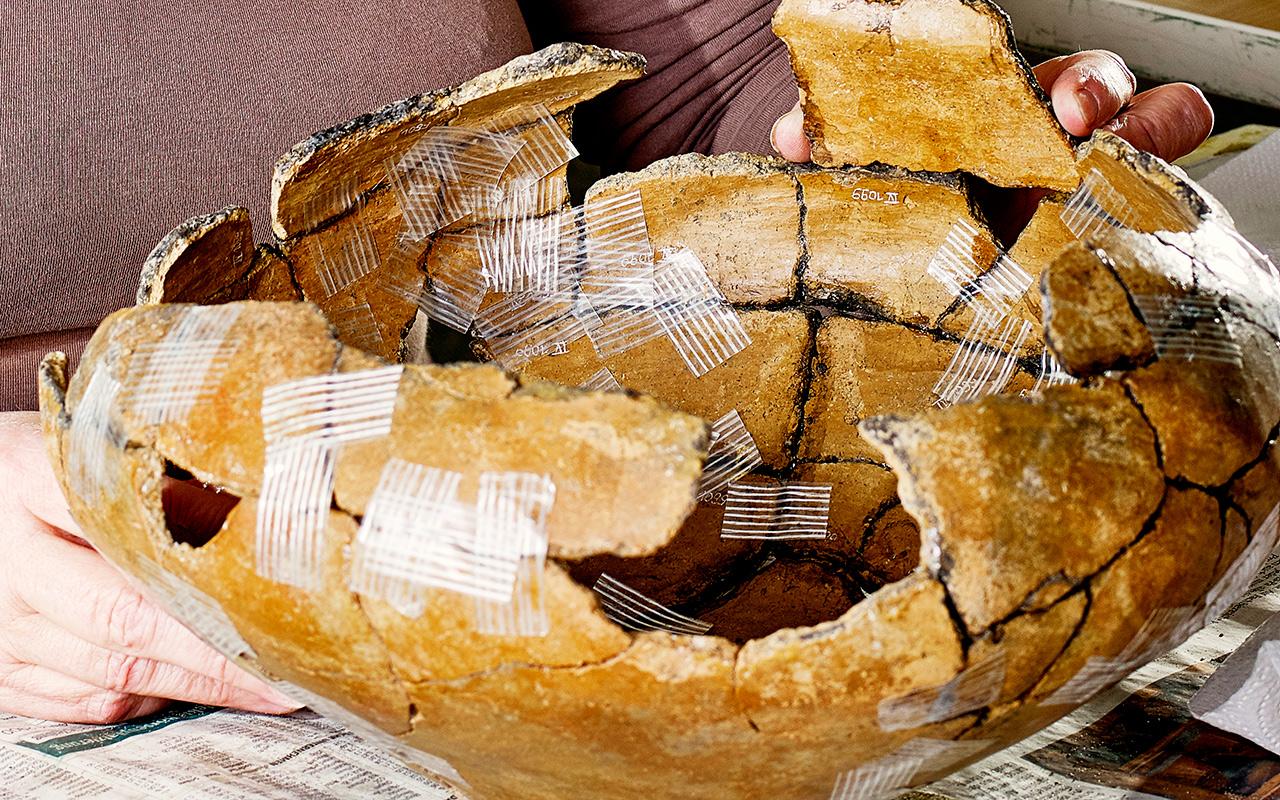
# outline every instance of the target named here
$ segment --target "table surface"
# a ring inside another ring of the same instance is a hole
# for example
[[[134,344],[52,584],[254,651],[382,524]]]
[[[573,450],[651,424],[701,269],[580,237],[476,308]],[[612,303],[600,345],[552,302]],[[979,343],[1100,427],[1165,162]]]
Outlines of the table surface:
[[[1191,0],[1159,0],[1154,4],[1272,30],[1280,31],[1280,1],[1275,0]]]

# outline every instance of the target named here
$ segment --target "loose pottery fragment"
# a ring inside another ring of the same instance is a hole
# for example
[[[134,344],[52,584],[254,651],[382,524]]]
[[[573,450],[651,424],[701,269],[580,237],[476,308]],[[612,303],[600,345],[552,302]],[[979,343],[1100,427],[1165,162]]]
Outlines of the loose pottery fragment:
[[[815,162],[825,166],[888,164],[919,172],[968,172],[1001,186],[1035,186],[1070,191],[1079,183],[1069,138],[1054,118],[1047,99],[1014,43],[1007,16],[993,2],[956,0],[784,0],[774,19],[774,31],[788,46],[799,85]]]

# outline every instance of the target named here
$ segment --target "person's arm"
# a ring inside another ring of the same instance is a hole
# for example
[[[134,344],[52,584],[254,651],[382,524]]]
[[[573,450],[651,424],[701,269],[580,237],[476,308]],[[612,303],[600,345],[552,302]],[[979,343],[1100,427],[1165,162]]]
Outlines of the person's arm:
[[[173,699],[273,713],[292,711],[299,705],[233,665],[142,595],[83,539],[69,513],[49,463],[37,415],[31,411],[0,414],[0,549],[7,567],[0,572],[0,710],[32,717],[73,722],[112,723],[156,711]]]
[[[1196,87],[1184,83],[1164,85],[1135,96],[1137,81],[1120,56],[1108,51],[1094,50],[1052,59],[1034,68],[1036,77],[1051,97],[1055,113],[1063,127],[1072,135],[1085,137],[1101,127],[1110,130],[1140,149],[1171,161],[1189,153],[1207,138],[1213,128],[1214,112],[1204,96]],[[803,133],[803,118],[798,104],[775,123],[771,135],[773,148],[790,161],[804,162],[810,159],[809,144]]]

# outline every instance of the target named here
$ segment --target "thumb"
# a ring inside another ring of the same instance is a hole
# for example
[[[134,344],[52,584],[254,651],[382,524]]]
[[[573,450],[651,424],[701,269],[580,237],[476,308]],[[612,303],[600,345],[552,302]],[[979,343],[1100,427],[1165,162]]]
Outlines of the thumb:
[[[14,505],[59,530],[76,535],[80,535],[80,529],[72,518],[52,467],[40,423],[39,414],[34,412],[9,412],[0,414],[0,483],[5,484]]]
[[[775,122],[771,131],[770,139],[773,149],[781,156],[789,161],[803,163],[811,160],[810,144],[804,132],[804,119],[801,105],[798,100],[794,107]]]

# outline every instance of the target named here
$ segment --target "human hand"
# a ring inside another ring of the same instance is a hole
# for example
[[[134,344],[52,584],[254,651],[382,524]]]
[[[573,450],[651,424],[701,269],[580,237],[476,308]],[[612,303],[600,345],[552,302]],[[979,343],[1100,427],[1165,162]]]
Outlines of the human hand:
[[[50,467],[36,413],[15,412],[0,414],[0,550],[7,568],[0,573],[0,710],[30,717],[71,722],[112,723],[158,711],[172,699],[272,713],[293,711],[299,706],[231,663],[137,591],[81,537]]]
[[[1136,79],[1120,57],[1107,51],[1093,50],[1052,59],[1034,68],[1037,79],[1051,98],[1055,115],[1066,130],[1074,136],[1088,136],[1101,127],[1109,130],[1139,148],[1171,162],[1189,153],[1207,138],[1213,127],[1214,115],[1209,103],[1198,89],[1188,84],[1168,84],[1136,95]],[[810,161],[810,147],[803,130],[803,115],[798,102],[795,107],[775,123],[771,136],[774,148],[783,157],[796,162]]]

